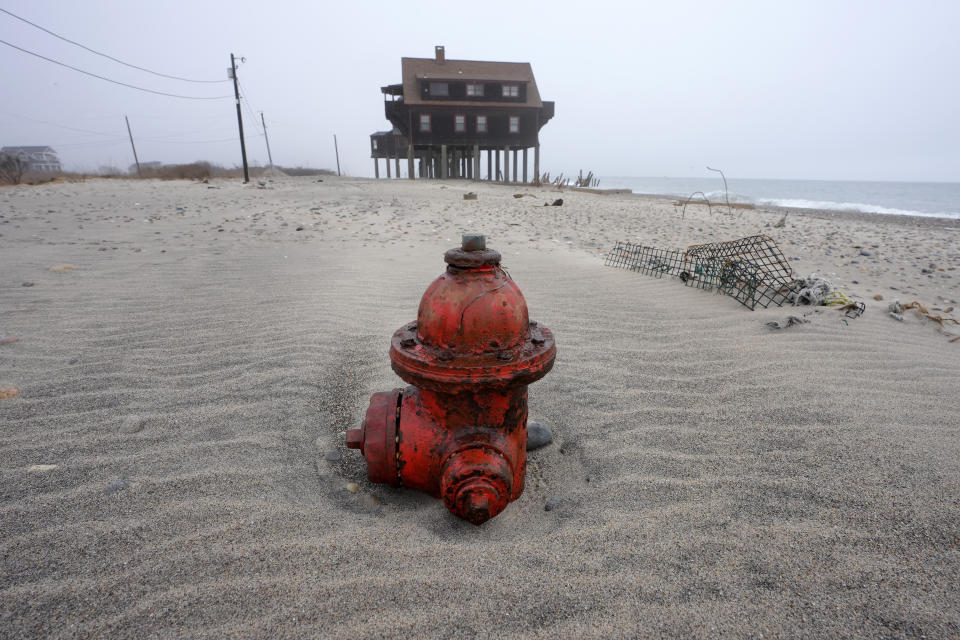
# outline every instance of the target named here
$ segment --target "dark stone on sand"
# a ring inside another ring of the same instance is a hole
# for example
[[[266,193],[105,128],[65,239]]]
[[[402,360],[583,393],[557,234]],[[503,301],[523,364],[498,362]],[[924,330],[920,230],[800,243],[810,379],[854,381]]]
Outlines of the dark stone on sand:
[[[105,494],[110,495],[127,489],[134,483],[128,478],[121,478],[111,483],[105,490]]]
[[[859,253],[862,256],[871,256],[872,254],[871,252],[865,249],[861,249]]]
[[[544,510],[549,512],[558,509],[561,505],[562,499],[557,495],[549,497],[544,506]]]
[[[296,227],[297,232],[298,231],[300,231],[304,230],[304,228],[303,226],[300,226]]]
[[[335,462],[341,460],[342,455],[339,449],[329,450],[324,456],[325,461]]]
[[[72,358],[74,359],[70,359],[68,362],[69,365],[74,365],[78,363],[80,361],[76,358]]]
[[[27,282],[23,282],[21,286],[24,287],[31,287],[35,286],[33,282],[29,281],[25,281]]]
[[[549,427],[542,423],[538,422],[530,422],[527,426],[527,451],[532,451],[553,443],[552,433]]]

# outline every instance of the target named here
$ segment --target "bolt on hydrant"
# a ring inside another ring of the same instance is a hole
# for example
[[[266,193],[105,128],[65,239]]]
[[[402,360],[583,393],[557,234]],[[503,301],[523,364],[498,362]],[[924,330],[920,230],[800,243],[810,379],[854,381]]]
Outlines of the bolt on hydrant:
[[[553,365],[557,351],[550,330],[529,319],[525,299],[509,274],[500,267],[501,254],[485,247],[485,236],[464,235],[462,246],[445,252],[446,271],[427,288],[420,302],[417,319],[396,331],[391,340],[390,357],[393,370],[412,386],[373,394],[361,428],[347,431],[347,447],[360,448],[367,462],[370,481],[405,486],[441,498],[452,513],[478,526],[497,515],[523,492],[526,467],[527,386],[546,375]]]

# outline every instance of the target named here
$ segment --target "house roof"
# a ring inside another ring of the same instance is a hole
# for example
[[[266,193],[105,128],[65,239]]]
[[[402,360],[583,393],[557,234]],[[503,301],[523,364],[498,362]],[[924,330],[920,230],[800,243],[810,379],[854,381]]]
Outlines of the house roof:
[[[418,86],[418,80],[423,79],[454,81],[466,81],[470,80],[520,82],[527,84],[526,101],[522,103],[514,102],[484,102],[483,106],[528,107],[542,107],[542,103],[530,63],[496,62],[446,59],[443,63],[433,58],[411,58],[403,57],[401,60],[404,103],[409,106],[426,104],[437,105],[437,101],[425,101],[421,98]],[[477,102],[459,101],[442,101],[443,106],[476,106]]]
[[[28,153],[43,152],[55,152],[50,146],[7,146],[0,149],[0,152],[13,152],[17,153],[22,152]]]

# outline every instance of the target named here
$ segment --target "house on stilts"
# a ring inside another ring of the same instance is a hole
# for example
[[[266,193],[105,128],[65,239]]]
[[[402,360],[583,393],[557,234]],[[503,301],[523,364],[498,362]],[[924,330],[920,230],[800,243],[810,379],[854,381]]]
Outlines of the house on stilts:
[[[554,103],[541,100],[530,63],[446,60],[444,46],[436,46],[434,58],[401,58],[402,83],[382,87],[386,117],[394,129],[372,134],[370,142],[376,177],[380,177],[379,160],[385,159],[386,177],[391,177],[391,161],[394,165],[396,177],[400,177],[401,160],[405,160],[407,177],[484,179],[505,182],[528,182],[528,150],[533,149],[533,180],[539,177],[539,130],[554,116]]]

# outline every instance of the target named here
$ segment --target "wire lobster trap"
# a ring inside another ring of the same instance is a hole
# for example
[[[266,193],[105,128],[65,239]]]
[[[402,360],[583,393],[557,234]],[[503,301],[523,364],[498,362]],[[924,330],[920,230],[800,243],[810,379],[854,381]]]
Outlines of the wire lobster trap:
[[[684,251],[662,249],[619,241],[605,259],[606,266],[638,271],[658,278],[668,275],[678,278],[686,285],[729,295],[752,310],[759,306],[765,308],[771,305],[781,306],[797,285],[791,268],[774,240],[766,235],[758,235],[726,242],[692,245]]]

